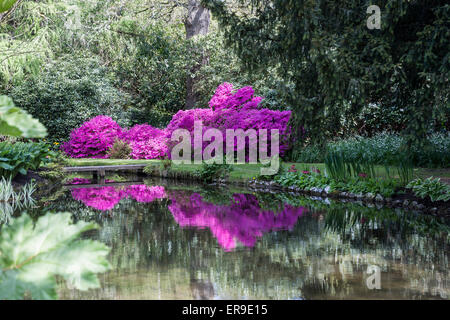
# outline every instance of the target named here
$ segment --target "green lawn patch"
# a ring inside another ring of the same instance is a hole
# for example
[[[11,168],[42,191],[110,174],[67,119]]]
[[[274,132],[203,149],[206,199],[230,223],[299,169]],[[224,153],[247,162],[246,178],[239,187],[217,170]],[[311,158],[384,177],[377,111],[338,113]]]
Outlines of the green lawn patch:
[[[100,166],[111,165],[144,164],[159,166],[162,164],[162,160],[127,160],[105,159],[69,159],[66,166]],[[243,164],[241,165],[233,165],[233,170],[230,175],[230,181],[248,181],[254,178],[258,178],[260,174],[261,164]],[[439,169],[417,168],[413,170],[416,177],[426,178],[431,176],[442,179],[445,182],[450,180],[450,169]],[[297,169],[301,171],[305,170],[309,170],[313,167],[322,171],[323,173],[325,170],[325,164],[321,163],[310,164],[304,163],[292,163],[282,163],[282,165],[285,169],[295,165]],[[177,172],[194,173],[201,166],[192,164],[172,165],[171,170]],[[383,166],[376,166],[375,171],[377,176],[382,177],[388,177],[386,170]]]

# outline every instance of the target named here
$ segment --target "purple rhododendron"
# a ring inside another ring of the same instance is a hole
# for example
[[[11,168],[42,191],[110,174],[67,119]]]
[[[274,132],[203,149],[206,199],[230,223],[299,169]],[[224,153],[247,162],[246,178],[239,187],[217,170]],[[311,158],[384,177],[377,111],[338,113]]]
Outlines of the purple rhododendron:
[[[129,130],[123,134],[123,140],[127,142],[133,150],[130,155],[132,159],[157,159],[164,158],[167,154],[168,145],[167,144],[165,131],[151,126],[147,124],[140,125],[136,125]]]
[[[106,158],[108,150],[112,147],[114,141],[122,135],[122,128],[114,121],[110,117],[104,116],[98,116],[86,122],[80,127],[72,131],[70,136],[70,140],[62,145],[61,148],[66,154],[73,158]]]
[[[291,111],[281,111],[265,109],[261,109],[260,105],[263,100],[262,97],[254,96],[254,91],[252,87],[243,87],[234,92],[232,84],[224,83],[218,87],[214,95],[209,102],[210,109],[196,109],[184,111],[179,111],[173,118],[166,130],[168,139],[170,139],[173,132],[178,129],[187,129],[191,134],[191,144],[193,144],[194,130],[194,122],[198,120],[202,120],[203,128],[203,133],[209,128],[214,128],[218,129],[222,132],[224,140],[224,150],[226,150],[226,129],[242,129],[246,131],[253,128],[259,135],[259,130],[267,129],[268,139],[268,144],[270,147],[271,137],[271,130],[278,129],[280,134],[280,154],[282,155],[289,149],[289,140],[290,128],[288,124],[291,115]],[[169,149],[169,153],[172,146],[179,142],[171,142]],[[234,147],[235,151],[239,150],[235,140]],[[203,149],[210,143],[208,142],[203,142]],[[247,151],[249,146],[247,140],[245,147]]]
[[[63,144],[62,149],[65,153],[74,158],[106,158],[108,151],[117,139],[121,139],[127,142],[132,150],[130,157],[134,159],[161,159],[167,156],[171,159],[170,150],[180,141],[171,141],[172,133],[178,129],[187,129],[191,134],[191,144],[194,145],[194,122],[201,120],[203,125],[203,133],[210,128],[215,128],[221,131],[225,140],[227,129],[242,129],[246,131],[253,128],[258,134],[260,130],[267,129],[269,147],[271,140],[271,130],[278,129],[280,134],[280,154],[283,155],[289,148],[289,137],[291,129],[288,124],[291,115],[291,111],[282,111],[263,109],[259,106],[264,98],[256,96],[253,88],[249,86],[234,90],[231,83],[223,83],[217,89],[209,103],[209,109],[202,109],[182,110],[175,114],[165,130],[155,128],[147,124],[137,125],[127,131],[123,129],[109,117],[99,116],[85,123],[79,128],[72,131],[70,141]],[[249,149],[249,144],[246,140],[245,149]],[[203,149],[210,143],[203,142]],[[238,150],[236,140],[234,150]],[[224,142],[224,152],[226,149],[226,140]]]

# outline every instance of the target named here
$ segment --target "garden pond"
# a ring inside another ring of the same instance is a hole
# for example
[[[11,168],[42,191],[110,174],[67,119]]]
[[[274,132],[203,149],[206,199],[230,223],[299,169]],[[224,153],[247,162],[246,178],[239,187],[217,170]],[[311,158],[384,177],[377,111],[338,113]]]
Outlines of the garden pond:
[[[151,180],[102,186],[86,186],[88,180],[79,178],[41,200],[35,208],[27,210],[31,215],[37,217],[48,211],[67,211],[72,213],[75,220],[93,221],[101,225],[98,230],[89,231],[84,237],[101,241],[111,248],[109,259],[114,269],[100,276],[101,288],[82,292],[69,287],[61,280],[59,287],[59,298],[64,299],[450,299],[449,236],[450,223],[444,219],[399,210],[363,206],[356,203],[344,203],[284,193],[254,193],[246,189],[206,186]]]

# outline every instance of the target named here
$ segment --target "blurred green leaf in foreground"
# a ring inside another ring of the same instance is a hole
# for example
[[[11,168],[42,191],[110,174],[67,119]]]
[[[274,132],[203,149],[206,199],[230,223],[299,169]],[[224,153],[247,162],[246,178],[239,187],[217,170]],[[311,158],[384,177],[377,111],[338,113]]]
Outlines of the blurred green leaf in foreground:
[[[28,298],[41,300],[46,299],[57,299],[55,275],[60,276],[66,280],[68,284],[80,290],[86,290],[100,286],[97,274],[105,272],[111,268],[110,264],[106,258],[109,252],[109,248],[100,242],[89,240],[77,240],[83,232],[97,228],[96,224],[84,222],[71,223],[71,213],[50,213],[38,219],[35,224],[26,213],[16,219],[9,225],[3,226],[0,235],[0,299],[19,299]]]

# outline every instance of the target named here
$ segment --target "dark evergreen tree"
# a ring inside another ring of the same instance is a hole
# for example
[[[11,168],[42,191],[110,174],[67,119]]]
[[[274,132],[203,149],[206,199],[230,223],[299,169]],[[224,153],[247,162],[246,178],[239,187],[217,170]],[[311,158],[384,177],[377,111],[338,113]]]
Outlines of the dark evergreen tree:
[[[238,9],[227,1],[213,0],[203,0],[203,4],[210,9],[225,31],[229,43],[237,52],[249,71],[274,67],[285,80],[295,84],[289,95],[291,105],[294,110],[294,121],[298,128],[305,127],[310,138],[317,139],[334,136],[339,127],[340,117],[346,112],[357,113],[364,106],[373,103],[381,106],[401,108],[408,118],[405,130],[410,142],[420,140],[433,128],[448,125],[449,110],[450,6],[446,0],[380,0],[375,2],[381,10],[381,29],[368,29],[367,20],[373,18],[367,9],[373,2],[365,0],[239,0],[246,10]]]

